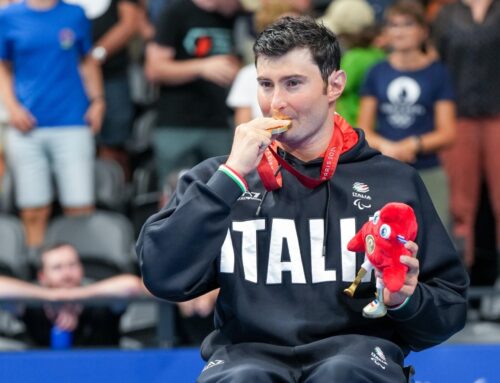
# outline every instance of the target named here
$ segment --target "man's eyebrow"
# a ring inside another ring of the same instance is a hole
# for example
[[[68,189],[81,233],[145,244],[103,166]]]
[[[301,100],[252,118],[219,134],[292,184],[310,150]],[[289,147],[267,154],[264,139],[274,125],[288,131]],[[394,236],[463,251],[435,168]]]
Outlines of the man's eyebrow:
[[[278,82],[279,81],[281,82],[286,81],[292,79],[301,79],[306,77],[306,76],[298,74],[294,74],[286,76],[279,78]],[[257,76],[257,81],[270,80],[269,78],[261,76]]]
[[[301,79],[306,77],[306,76],[298,74],[294,74],[290,75],[280,78],[280,81],[285,81],[291,79]]]

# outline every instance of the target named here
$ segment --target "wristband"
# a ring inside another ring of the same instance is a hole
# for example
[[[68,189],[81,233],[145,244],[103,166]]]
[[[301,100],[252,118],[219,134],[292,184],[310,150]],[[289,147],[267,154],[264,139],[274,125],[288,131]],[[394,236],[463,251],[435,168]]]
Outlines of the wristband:
[[[388,306],[387,309],[393,311],[402,309],[405,305],[406,306],[410,299],[410,296],[409,295],[401,304],[394,306]]]
[[[218,171],[220,171],[227,175],[229,177],[239,186],[242,191],[242,193],[244,193],[248,191],[248,185],[244,178],[243,177],[239,175],[239,173],[232,169],[228,166],[224,164],[221,164],[218,169]]]

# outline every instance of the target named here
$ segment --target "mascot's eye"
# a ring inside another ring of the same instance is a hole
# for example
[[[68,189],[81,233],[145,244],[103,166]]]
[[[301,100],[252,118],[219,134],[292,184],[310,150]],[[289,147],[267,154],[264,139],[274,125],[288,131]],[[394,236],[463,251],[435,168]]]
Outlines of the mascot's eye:
[[[385,224],[383,224],[380,228],[380,236],[385,239],[388,239],[390,236],[391,232],[391,228],[389,225]]]
[[[378,211],[376,212],[375,213],[373,219],[373,224],[377,224],[379,220],[380,214],[380,212]]]

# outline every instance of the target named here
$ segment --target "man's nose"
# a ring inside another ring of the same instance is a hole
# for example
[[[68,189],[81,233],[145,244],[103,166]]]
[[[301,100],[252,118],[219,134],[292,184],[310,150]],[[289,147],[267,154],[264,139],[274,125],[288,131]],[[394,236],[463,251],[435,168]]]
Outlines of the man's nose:
[[[271,105],[271,110],[274,111],[274,110],[279,111],[285,108],[286,106],[286,98],[284,93],[281,89],[277,87],[274,91],[272,96]]]

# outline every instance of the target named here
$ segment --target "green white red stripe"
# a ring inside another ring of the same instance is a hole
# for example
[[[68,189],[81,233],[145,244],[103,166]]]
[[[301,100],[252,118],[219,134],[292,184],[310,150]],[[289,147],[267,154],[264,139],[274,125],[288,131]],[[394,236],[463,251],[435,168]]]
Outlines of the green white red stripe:
[[[396,306],[391,306],[387,307],[387,309],[393,311],[401,309],[407,304],[410,299],[410,297],[407,297],[402,303]]]
[[[245,179],[239,175],[239,173],[224,164],[223,164],[219,166],[218,170],[222,172],[232,179],[240,188],[242,190],[242,194],[248,191],[248,185]]]

